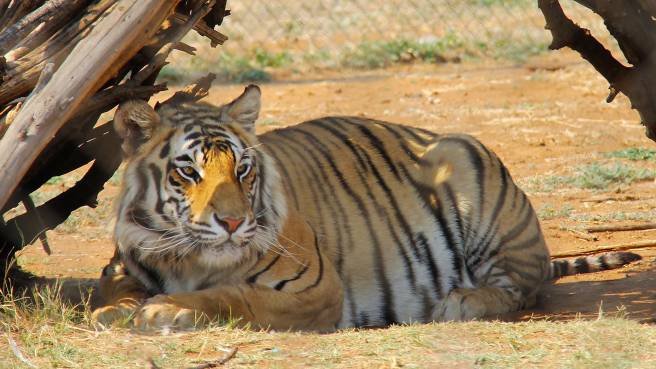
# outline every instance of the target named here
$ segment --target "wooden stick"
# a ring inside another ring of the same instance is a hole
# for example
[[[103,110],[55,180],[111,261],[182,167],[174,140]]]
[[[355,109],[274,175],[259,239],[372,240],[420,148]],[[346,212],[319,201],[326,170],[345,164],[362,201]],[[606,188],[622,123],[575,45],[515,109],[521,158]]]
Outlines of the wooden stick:
[[[588,241],[596,241],[598,238],[595,236],[585,232],[580,231],[576,229],[570,228],[566,230],[572,233],[577,237]]]
[[[205,363],[193,367],[187,368],[190,369],[202,369],[215,368],[219,366],[225,365],[228,361],[235,357],[236,354],[238,350],[238,347],[234,347],[221,358],[217,360],[205,362]]]
[[[602,232],[631,231],[638,230],[645,230],[656,229],[656,223],[646,223],[642,224],[638,224],[618,225],[605,225],[591,226],[584,228],[584,231],[591,233]]]
[[[170,40],[152,59],[147,66],[138,72],[135,76],[130,79],[129,84],[136,85],[140,85],[155,72],[160,70],[167,63],[166,59],[170,53],[175,47],[178,41],[179,41],[193,28],[195,24],[211,10],[214,5],[214,0],[209,0],[204,4],[202,4],[199,8],[191,17],[187,19],[187,22],[176,28],[170,35]]]
[[[169,0],[120,0],[115,8],[96,24],[87,37],[80,41],[54,74],[46,86],[37,94],[30,96],[14,121],[0,142],[0,206],[5,204],[33,162],[49,141],[68,119],[72,117],[79,105],[99,88],[145,45],[173,9],[177,2]]]
[[[569,252],[557,253],[551,255],[552,259],[564,258],[588,255],[596,254],[604,252],[615,251],[623,251],[643,248],[656,247],[656,240],[646,240],[644,241],[640,241],[629,243],[601,246],[593,249],[587,250]]]
[[[42,246],[47,255],[51,255],[51,249],[48,240],[46,232],[46,227],[43,220],[30,195],[26,195],[23,200],[23,203],[27,212],[33,213],[39,227],[40,227],[44,230],[37,235],[42,244]]]

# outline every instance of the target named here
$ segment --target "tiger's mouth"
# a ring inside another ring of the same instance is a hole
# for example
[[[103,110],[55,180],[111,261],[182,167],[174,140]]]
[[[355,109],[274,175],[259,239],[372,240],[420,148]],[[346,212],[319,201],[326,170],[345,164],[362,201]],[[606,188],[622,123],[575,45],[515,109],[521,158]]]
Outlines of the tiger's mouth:
[[[242,248],[248,246],[251,242],[251,237],[232,237],[229,235],[219,235],[211,234],[208,232],[200,232],[187,226],[183,228],[183,231],[195,246],[199,248],[211,248],[219,250],[225,248]]]

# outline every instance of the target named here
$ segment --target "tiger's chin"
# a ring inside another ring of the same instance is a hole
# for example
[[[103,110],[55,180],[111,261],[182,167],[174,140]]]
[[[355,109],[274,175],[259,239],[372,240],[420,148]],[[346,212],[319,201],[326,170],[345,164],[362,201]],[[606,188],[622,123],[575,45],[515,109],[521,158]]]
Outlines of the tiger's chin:
[[[207,267],[220,269],[238,264],[251,257],[256,254],[257,250],[253,245],[248,242],[237,243],[229,240],[218,245],[214,244],[199,246],[198,249],[198,261]]]

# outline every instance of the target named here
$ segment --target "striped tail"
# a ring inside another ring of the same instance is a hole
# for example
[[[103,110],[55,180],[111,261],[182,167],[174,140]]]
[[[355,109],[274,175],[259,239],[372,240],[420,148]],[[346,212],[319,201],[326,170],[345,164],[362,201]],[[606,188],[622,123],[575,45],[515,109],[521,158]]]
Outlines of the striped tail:
[[[556,279],[564,276],[601,271],[619,268],[629,263],[642,259],[640,255],[630,252],[611,252],[598,255],[580,257],[575,259],[559,260],[552,260],[550,270],[550,279]]]

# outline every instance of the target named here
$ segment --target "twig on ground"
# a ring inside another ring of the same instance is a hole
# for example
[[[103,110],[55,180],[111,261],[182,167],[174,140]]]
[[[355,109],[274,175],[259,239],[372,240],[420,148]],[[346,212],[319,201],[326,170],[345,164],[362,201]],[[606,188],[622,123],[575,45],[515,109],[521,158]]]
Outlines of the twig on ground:
[[[149,358],[148,361],[148,369],[162,369],[155,363],[153,358]]]
[[[583,229],[587,232],[593,233],[600,232],[609,232],[626,231],[643,230],[647,230],[656,229],[656,223],[644,223],[642,224],[638,224],[616,225],[606,225],[590,226]]]
[[[187,368],[190,369],[202,369],[215,368],[219,366],[221,366],[227,363],[227,362],[235,357],[238,350],[238,347],[234,347],[221,358],[217,360],[211,361],[206,362],[200,365],[192,367]]]
[[[592,249],[578,251],[558,253],[552,254],[551,257],[553,259],[564,258],[588,255],[612,251],[624,251],[643,248],[656,247],[656,240],[646,240],[635,242],[611,245],[602,246]]]
[[[7,333],[7,338],[11,349],[14,355],[22,362],[26,365],[32,368],[39,368],[23,355],[15,340],[13,339],[9,333]]]
[[[582,200],[582,202],[587,203],[585,202],[599,203],[609,201],[627,201],[644,200],[647,198],[643,198],[631,195],[627,195],[618,197],[609,196],[593,197],[591,198]]]
[[[583,239],[589,241],[594,241],[598,240],[598,237],[590,234],[586,232],[583,232],[579,230],[571,228],[565,228],[568,232],[572,233],[575,237]]]

